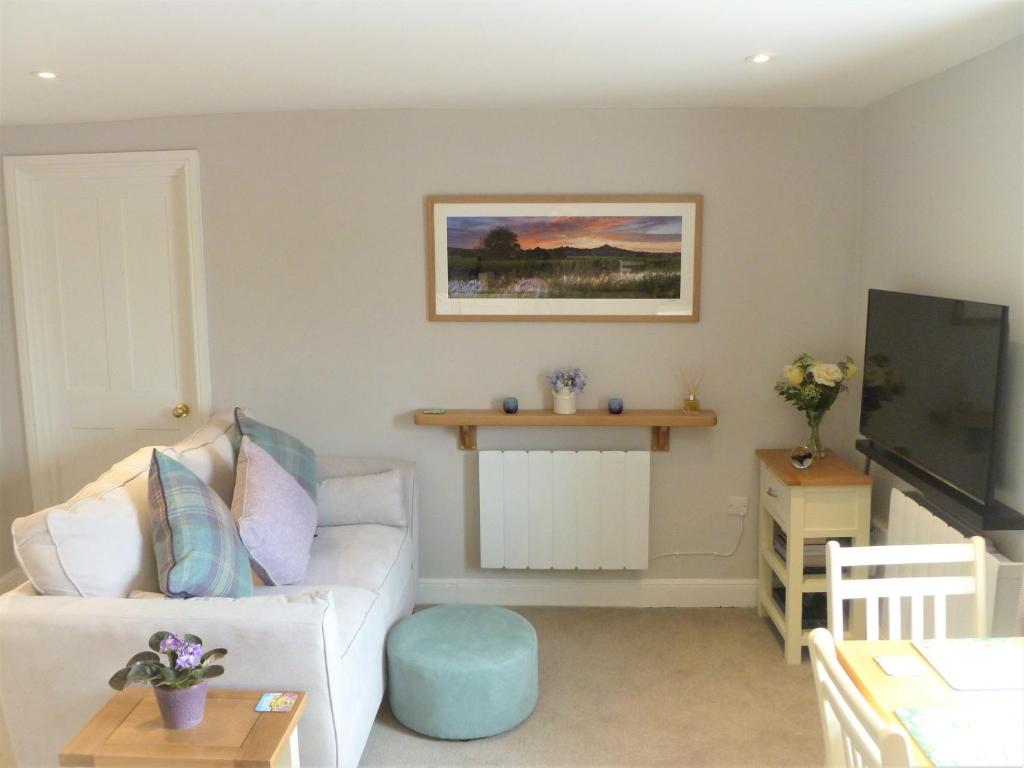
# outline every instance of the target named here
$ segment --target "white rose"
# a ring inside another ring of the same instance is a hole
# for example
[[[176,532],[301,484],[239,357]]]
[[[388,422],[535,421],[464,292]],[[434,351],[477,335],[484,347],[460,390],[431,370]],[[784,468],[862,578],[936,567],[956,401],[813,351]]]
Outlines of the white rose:
[[[804,371],[800,366],[794,365],[788,365],[784,367],[784,376],[788,383],[794,386],[798,386],[803,382],[804,376]]]
[[[835,364],[816,361],[810,367],[810,371],[814,379],[818,384],[831,387],[834,386],[843,379],[843,373],[839,366]]]

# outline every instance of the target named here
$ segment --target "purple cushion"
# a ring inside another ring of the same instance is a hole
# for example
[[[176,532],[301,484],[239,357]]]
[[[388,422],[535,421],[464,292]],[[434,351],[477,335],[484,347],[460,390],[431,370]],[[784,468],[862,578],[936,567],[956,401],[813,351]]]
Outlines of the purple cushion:
[[[267,585],[299,584],[305,578],[310,556],[310,551],[317,523],[316,504],[295,478],[249,437],[245,436],[241,439],[231,511],[237,523],[241,539],[248,550],[253,569]]]

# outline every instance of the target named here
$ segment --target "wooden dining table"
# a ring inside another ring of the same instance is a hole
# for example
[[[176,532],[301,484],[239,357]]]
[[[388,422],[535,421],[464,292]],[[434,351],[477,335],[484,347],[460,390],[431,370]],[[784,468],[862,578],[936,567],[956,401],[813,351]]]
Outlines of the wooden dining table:
[[[837,659],[870,704],[885,721],[895,723],[907,733],[914,766],[933,766],[931,762],[896,714],[899,709],[951,707],[966,712],[983,707],[995,701],[1004,701],[1007,695],[1013,696],[1015,690],[984,691],[957,690],[950,686],[929,661],[910,640],[889,640],[885,641],[844,641],[836,643]],[[887,674],[876,660],[877,656],[910,656],[923,663],[921,674],[897,676]],[[1020,680],[1020,695],[1024,700],[1024,680]],[[1013,639],[1019,642],[1024,655],[1024,637]],[[1017,733],[1007,735],[1016,739]]]

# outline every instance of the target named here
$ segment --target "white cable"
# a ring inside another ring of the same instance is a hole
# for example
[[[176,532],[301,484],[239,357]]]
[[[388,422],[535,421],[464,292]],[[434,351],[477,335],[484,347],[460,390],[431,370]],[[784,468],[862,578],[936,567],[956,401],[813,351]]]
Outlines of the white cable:
[[[649,560],[654,560],[677,556],[698,556],[731,557],[736,553],[742,540],[745,527],[746,515],[738,516],[740,520],[740,526],[737,539],[735,544],[730,551],[726,552],[708,551],[693,551],[689,552],[679,551],[665,553],[650,557]]]

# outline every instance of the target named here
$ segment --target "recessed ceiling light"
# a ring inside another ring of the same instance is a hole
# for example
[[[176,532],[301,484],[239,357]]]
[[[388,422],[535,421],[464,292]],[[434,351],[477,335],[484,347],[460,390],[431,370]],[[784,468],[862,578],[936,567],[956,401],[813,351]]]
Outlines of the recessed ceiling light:
[[[39,71],[31,73],[37,77],[41,79],[50,80],[56,79],[57,76],[56,73],[49,71]]]
[[[746,57],[745,61],[748,63],[757,64],[764,64],[769,62],[774,58],[770,54],[764,53],[759,53]]]

